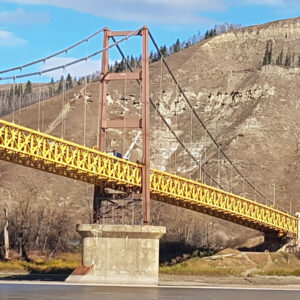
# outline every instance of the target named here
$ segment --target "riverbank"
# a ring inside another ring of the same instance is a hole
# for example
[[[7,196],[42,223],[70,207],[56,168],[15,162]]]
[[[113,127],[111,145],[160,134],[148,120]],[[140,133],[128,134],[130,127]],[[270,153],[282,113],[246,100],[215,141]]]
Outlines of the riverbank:
[[[179,263],[165,263],[160,266],[160,278],[163,282],[186,281],[190,284],[203,284],[210,285],[216,282],[219,284],[226,284],[226,282],[240,284],[259,284],[266,281],[266,284],[278,284],[278,280],[284,284],[300,284],[300,259],[298,254],[292,254],[277,252],[273,253],[265,252],[243,252],[233,249],[226,249],[210,256],[189,258]],[[29,261],[16,260],[0,261],[0,278],[28,278],[28,280],[37,280],[53,276],[54,280],[60,274],[62,278],[66,278],[81,262],[81,257],[80,253],[64,253],[56,255],[52,260],[36,256]]]

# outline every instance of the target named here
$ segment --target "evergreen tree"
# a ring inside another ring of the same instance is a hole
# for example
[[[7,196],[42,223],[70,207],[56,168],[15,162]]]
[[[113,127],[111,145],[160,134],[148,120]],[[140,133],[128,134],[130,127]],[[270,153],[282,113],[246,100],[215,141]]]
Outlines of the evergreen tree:
[[[71,76],[69,72],[66,79],[66,89],[74,88],[73,87],[73,81]]]
[[[218,34],[217,31],[216,26],[215,28],[210,30],[206,31],[204,39],[212,38],[213,37],[217,35]]]
[[[135,60],[132,54],[131,56],[130,61],[130,65],[134,70],[135,66]]]
[[[57,92],[59,93],[63,91],[64,83],[64,78],[65,77],[61,76],[58,87]]]
[[[181,46],[180,41],[178,38],[176,42],[174,45],[173,49],[174,53],[179,52],[181,50]]]
[[[53,78],[51,78],[50,84],[48,88],[49,92],[49,96],[52,97],[54,95],[55,91],[55,83]]]
[[[165,58],[168,54],[168,53],[166,45],[162,46],[161,45],[160,51]]]
[[[26,94],[30,94],[32,91],[32,85],[31,81],[28,80],[26,84],[25,91],[24,93]]]
[[[209,37],[209,33],[210,32],[206,31],[204,39],[208,39]]]
[[[191,46],[190,42],[186,42],[185,41],[184,46],[185,49]]]

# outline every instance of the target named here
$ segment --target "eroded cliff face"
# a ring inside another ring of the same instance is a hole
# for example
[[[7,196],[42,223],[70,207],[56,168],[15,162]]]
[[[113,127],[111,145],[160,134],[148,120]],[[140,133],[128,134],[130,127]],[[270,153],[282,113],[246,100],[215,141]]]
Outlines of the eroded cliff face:
[[[300,17],[242,29],[217,36],[169,56],[167,60],[177,79],[204,122],[228,155],[247,177],[269,198],[273,200],[273,183],[276,187],[276,203],[284,207],[288,210],[291,204],[293,212],[300,210],[298,198],[300,191],[299,179],[300,111],[300,75]],[[243,184],[243,180],[234,173],[209,140],[197,121],[191,114],[190,110],[161,63],[157,62],[150,66],[151,86],[151,97],[172,127],[197,159],[205,164],[205,168],[216,177],[225,188],[259,201],[263,200],[253,191]],[[221,246],[233,245],[235,239],[248,237],[257,233],[207,216],[160,204],[153,203],[153,219],[156,224],[163,224],[168,226],[170,238],[200,244],[209,242]],[[0,166],[1,170],[0,185],[12,194],[21,195],[33,181],[37,187],[55,198],[68,199],[69,211],[73,223],[87,222],[89,208],[85,199],[92,200],[92,188],[80,183],[2,162]],[[199,178],[201,174],[198,167],[191,163],[172,135],[152,110],[151,115],[151,167],[169,171],[188,177]],[[138,117],[140,108],[140,91],[135,82],[113,82],[109,85],[108,96],[108,112],[110,118],[129,118]],[[70,108],[66,116],[66,138],[82,144],[83,138],[82,124],[84,105],[81,97],[70,103]],[[91,83],[87,88],[91,98],[88,104],[87,133],[88,146],[96,145],[97,127],[97,105],[99,89],[98,83]],[[115,149],[123,153],[128,149],[137,132],[111,130],[108,134],[106,147],[109,151]],[[53,123],[59,114],[61,106],[59,96],[45,102],[45,111],[47,111],[46,126]],[[22,124],[33,128],[37,126],[32,117],[37,112],[37,104],[22,110]],[[130,157],[134,161],[139,160],[141,153],[141,142],[140,138]],[[60,136],[62,126],[58,123],[51,133]],[[79,90],[68,91],[67,98],[72,99]],[[210,184],[209,178],[204,178],[205,183]],[[72,215],[75,210],[82,213]]]

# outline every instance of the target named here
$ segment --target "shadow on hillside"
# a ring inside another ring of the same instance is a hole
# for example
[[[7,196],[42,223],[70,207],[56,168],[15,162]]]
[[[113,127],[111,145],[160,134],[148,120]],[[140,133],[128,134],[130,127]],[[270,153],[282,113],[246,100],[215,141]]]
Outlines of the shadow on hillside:
[[[276,252],[291,241],[291,239],[287,238],[283,237],[285,238],[267,238],[264,242],[260,243],[259,244],[252,247],[242,247],[236,248],[240,251],[245,252]]]
[[[268,251],[267,247],[266,247],[265,243],[261,243],[261,244],[256,246],[250,247],[240,247],[236,249],[240,251],[243,252],[263,252]]]
[[[178,263],[193,257],[201,257],[208,256],[212,255],[216,253],[216,250],[206,247],[208,248],[201,248],[185,244],[184,242],[175,242],[163,241],[160,245],[160,254],[159,259],[161,264],[172,263],[170,264]]]

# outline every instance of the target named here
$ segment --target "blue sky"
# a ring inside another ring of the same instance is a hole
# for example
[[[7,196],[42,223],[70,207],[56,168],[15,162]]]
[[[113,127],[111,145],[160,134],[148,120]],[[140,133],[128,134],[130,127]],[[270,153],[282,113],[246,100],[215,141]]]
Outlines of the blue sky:
[[[62,0],[0,0],[0,70],[21,64],[45,56],[70,45],[107,25],[113,30],[125,30],[139,28],[142,24],[147,24],[160,45],[164,44],[169,45],[175,42],[177,38],[184,40],[198,32],[204,33],[209,28],[217,24],[226,22],[240,24],[244,26],[257,24],[285,18],[296,17],[300,14],[300,0],[294,0],[178,0]],[[53,61],[51,65],[61,62],[65,59],[67,61],[98,49],[101,45],[101,41],[98,37],[73,53],[68,53],[58,61]],[[136,43],[125,45],[128,54],[137,52]],[[117,59],[116,54],[112,53],[113,59]],[[94,67],[98,68],[98,60]]]

